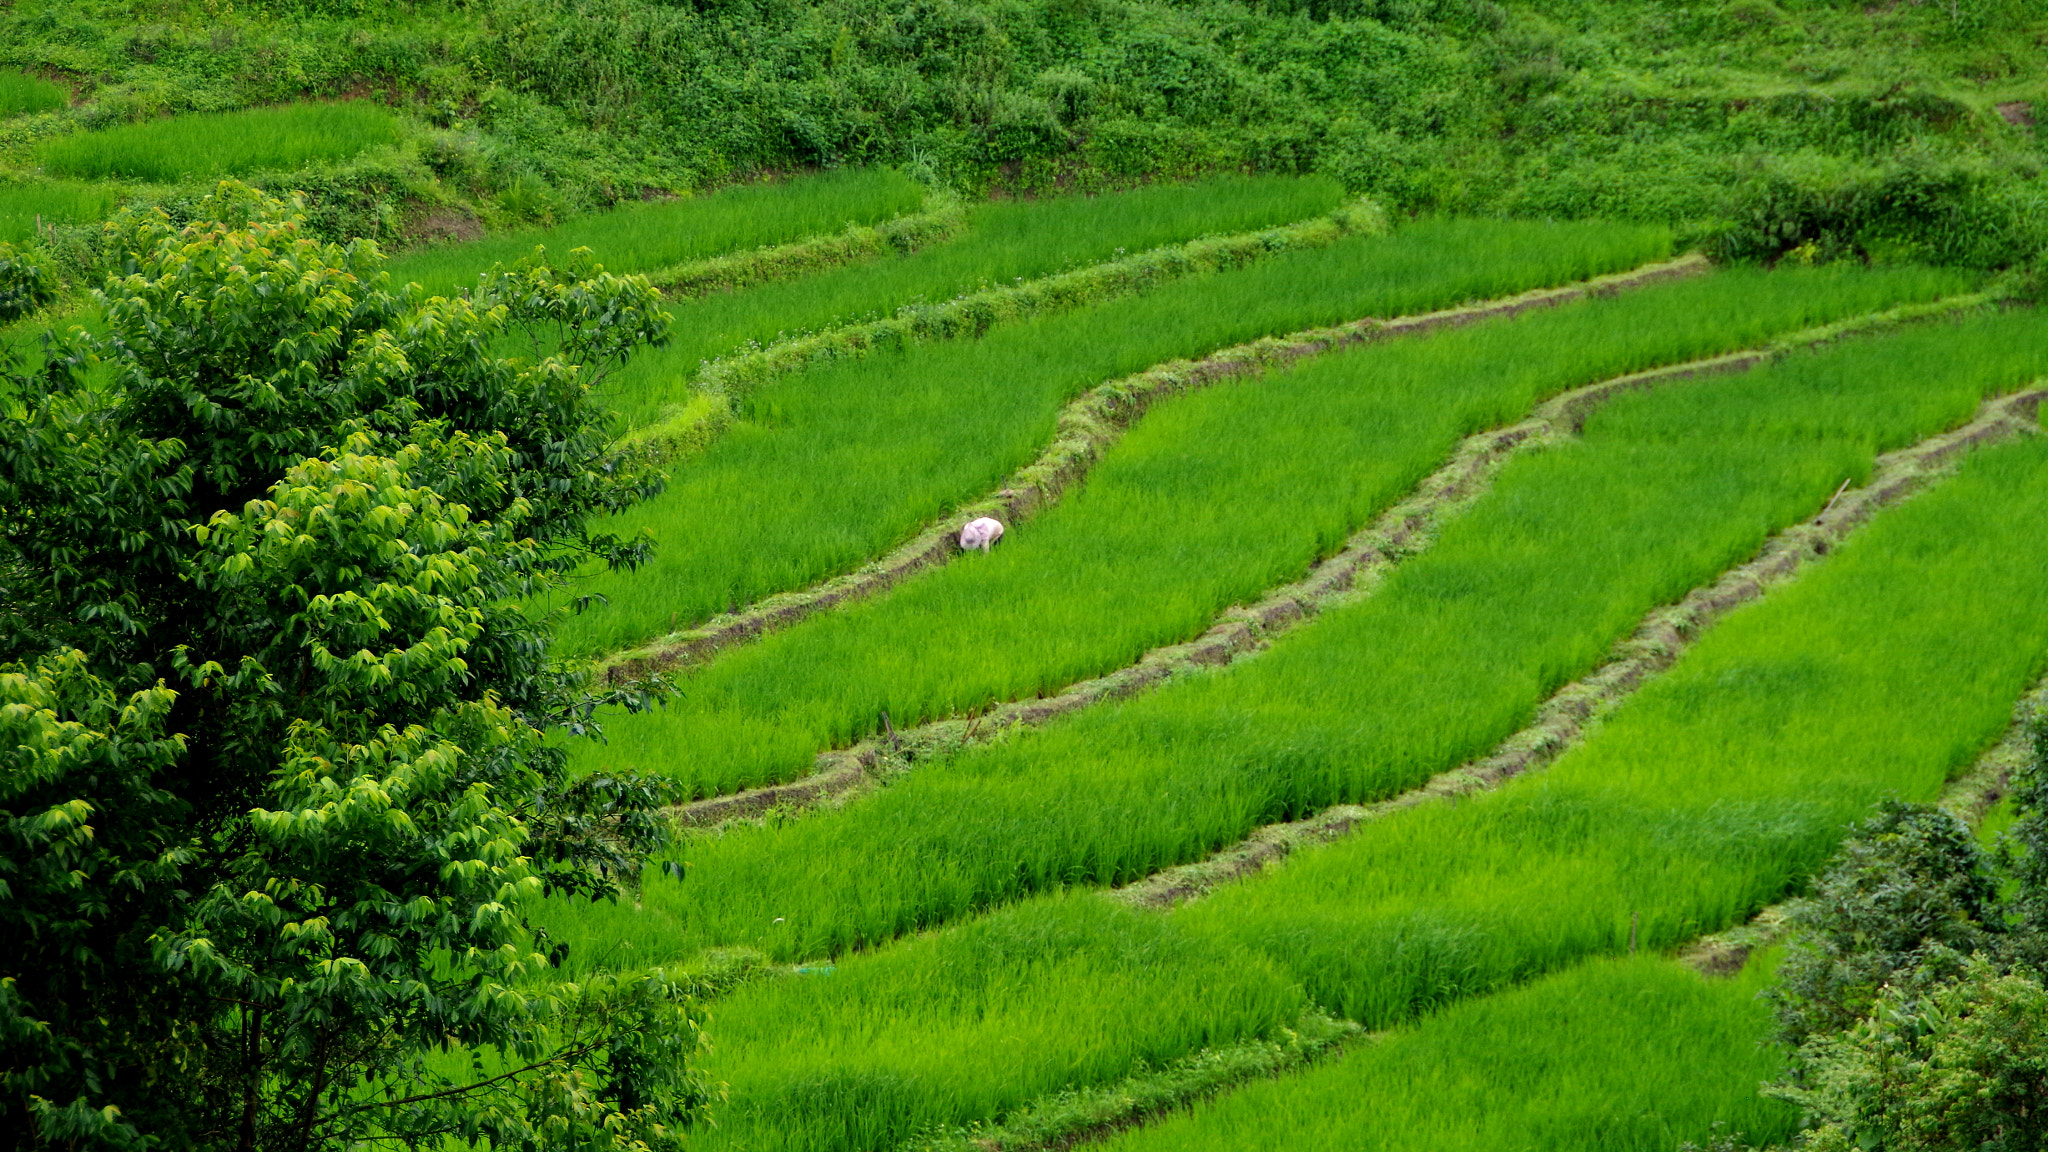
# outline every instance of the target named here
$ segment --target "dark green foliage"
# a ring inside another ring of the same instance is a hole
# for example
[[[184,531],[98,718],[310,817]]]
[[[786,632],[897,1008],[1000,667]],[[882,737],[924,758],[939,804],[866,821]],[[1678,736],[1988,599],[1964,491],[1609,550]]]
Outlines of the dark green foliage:
[[[1771,999],[1776,1003],[1780,1037],[1797,1048],[1790,1075],[1766,1092],[1802,1106],[1809,1124],[1798,1145],[1813,1152],[1881,1149],[1887,1152],[2018,1152],[2048,1144],[2048,1110],[2040,1106],[2048,1079],[2048,995],[2040,976],[2048,953],[2047,888],[2048,725],[2040,725],[2034,759],[2011,780],[2018,818],[1989,853],[1959,819],[1930,807],[1888,802],[1840,851],[1810,897],[1796,904],[1790,921],[1797,935]]]
[[[1803,1107],[1811,1126],[1798,1143],[1807,1152],[2028,1152],[2048,1146],[2048,1109],[2041,1106],[2048,1089],[2048,990],[2033,975],[2009,971],[1985,957],[1975,957],[1958,974],[1930,987],[1891,985],[1881,990],[1867,1015],[1844,1031],[1819,1035],[1800,1052],[1804,1081],[1771,1092]]]
[[[2001,839],[2000,861],[2014,882],[2005,904],[2022,933],[2048,938],[2048,719],[2036,720],[2034,731],[2035,750],[2032,762],[2014,774],[2010,784],[2018,817]]]
[[[307,169],[274,186],[307,190],[315,224],[332,238],[426,232],[436,207],[504,224],[615,204],[651,188],[686,189],[766,170],[881,163],[972,189],[1092,188],[1221,169],[1330,173],[1398,210],[1615,217],[1693,225],[1724,253],[1774,258],[1792,250],[2000,266],[2035,260],[2042,248],[2041,141],[2029,118],[2040,103],[2042,13],[2020,0],[1878,5],[1811,3],[1674,4],[1641,0],[409,0],[264,0],[254,21],[197,0],[169,0],[141,19],[121,0],[25,0],[0,18],[0,55],[93,76],[84,106],[55,113],[46,133],[313,98],[372,95],[407,113],[401,148],[357,161]]]
[[[1797,1047],[1816,1034],[1846,1030],[1869,1013],[1881,989],[1939,957],[1976,952],[1991,944],[2003,928],[1994,905],[1995,885],[1986,854],[1966,824],[1940,808],[1889,801],[1847,842],[1810,897],[1795,903],[1787,921],[1798,936],[1769,995],[1777,1004],[1781,1039]]]
[[[11,747],[0,783],[1,1034],[9,1052],[0,1144],[79,1147],[340,1148],[367,1138],[602,1149],[671,1148],[711,1095],[692,1062],[701,1043],[685,987],[660,971],[560,982],[521,908],[548,890],[606,897],[663,837],[660,787],[629,779],[568,780],[547,729],[579,730],[594,705],[519,603],[592,556],[630,563],[640,546],[589,534],[587,519],[628,505],[657,486],[610,451],[591,381],[667,326],[645,281],[532,265],[497,270],[468,301],[392,294],[374,246],[307,240],[294,207],[224,184],[197,224],[175,229],[160,213],[131,214],[113,232],[131,270],[99,292],[107,334],[59,339],[0,428],[0,660],[0,734]],[[489,349],[514,334],[532,339],[532,359],[499,359]],[[87,387],[84,368],[109,362],[112,381]],[[470,1069],[439,1054],[452,1045],[477,1054]]]
[[[37,311],[53,302],[57,296],[57,281],[43,261],[9,243],[0,242],[0,324],[11,323]]]

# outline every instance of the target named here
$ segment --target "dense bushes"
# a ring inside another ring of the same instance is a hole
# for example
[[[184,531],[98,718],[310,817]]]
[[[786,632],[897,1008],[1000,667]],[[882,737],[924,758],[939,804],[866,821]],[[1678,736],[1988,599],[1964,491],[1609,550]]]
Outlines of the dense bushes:
[[[2042,247],[2038,137],[2010,110],[2038,97],[2038,16],[2016,0],[1971,0],[1875,9],[1823,1],[1676,6],[1626,0],[704,0],[260,0],[240,15],[188,0],[139,23],[124,4],[31,2],[0,16],[0,62],[79,75],[85,104],[0,126],[0,147],[167,114],[347,95],[395,103],[409,114],[405,143],[388,154],[265,185],[309,191],[310,222],[330,235],[400,236],[439,203],[494,224],[592,209],[654,189],[693,187],[764,169],[881,163],[972,189],[1103,185],[1232,168],[1327,172],[1401,210],[1615,217],[1697,225],[1722,254],[1773,259],[1787,252],[2003,265],[2032,259]]]
[[[0,435],[0,930],[0,1147],[302,1149],[486,1139],[495,1147],[668,1148],[708,1097],[690,1061],[700,1041],[684,989],[659,971],[535,987],[548,965],[521,906],[550,888],[605,897],[662,837],[661,788],[630,780],[568,780],[548,730],[578,730],[596,704],[519,603],[595,554],[628,563],[643,547],[589,531],[590,519],[643,499],[660,481],[616,456],[590,381],[668,326],[646,281],[524,264],[457,300],[391,291],[375,246],[318,244],[293,206],[228,183],[181,229],[157,211],[124,215],[109,232],[130,270],[98,293],[104,336],[73,328],[24,374],[10,364]],[[0,285],[25,308],[42,293],[38,271],[8,254]],[[501,336],[526,335],[560,354],[508,361],[488,351]],[[445,1057],[451,1043],[474,1051],[478,1066]]]

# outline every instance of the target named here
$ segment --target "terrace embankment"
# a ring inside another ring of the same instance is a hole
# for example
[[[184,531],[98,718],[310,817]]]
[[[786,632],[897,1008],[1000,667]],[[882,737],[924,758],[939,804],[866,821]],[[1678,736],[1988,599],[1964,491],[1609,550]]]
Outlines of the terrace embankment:
[[[611,680],[634,679],[707,660],[723,649],[785,627],[814,614],[885,590],[921,571],[946,563],[959,553],[956,537],[959,524],[979,516],[992,516],[1011,524],[1031,518],[1071,490],[1157,400],[1224,381],[1254,375],[1358,344],[1414,336],[1559,305],[1591,296],[1614,294],[1703,273],[1710,265],[1695,254],[1565,286],[1535,290],[1500,300],[1394,319],[1371,318],[1236,345],[1195,361],[1177,360],[1098,386],[1062,407],[1052,440],[1040,456],[1010,476],[998,490],[923,528],[907,542],[869,566],[804,590],[782,594],[613,658],[606,670]]]
[[[1118,896],[1142,907],[1168,908],[1200,896],[1212,888],[1265,867],[1303,845],[1338,838],[1364,823],[1425,804],[1450,801],[1495,787],[1555,759],[1652,676],[1667,669],[1711,627],[1735,609],[1796,578],[1884,508],[1922,489],[1961,454],[1976,446],[2039,430],[2037,415],[2048,389],[2035,388],[1987,401],[1970,423],[1882,457],[1868,483],[1840,490],[1817,515],[1772,537],[1756,558],[1692,592],[1676,604],[1654,610],[1597,671],[1560,689],[1540,707],[1534,720],[1485,757],[1437,775],[1421,786],[1372,805],[1337,805],[1305,820],[1271,825],[1201,861],[1164,870],[1117,890]],[[2004,771],[2024,736],[2011,734],[1983,762]],[[1996,797],[1996,785],[1971,773],[1972,788],[1955,793],[1981,805]],[[2027,716],[2040,704],[2031,697],[2021,707]]]
[[[870,225],[853,224],[837,233],[677,264],[647,273],[649,281],[666,292],[686,297],[700,297],[723,291],[735,291],[897,253],[906,253],[959,237],[968,227],[965,202],[949,194],[933,196],[919,211]]]
[[[1130,667],[1082,682],[1047,697],[1004,704],[970,718],[935,721],[820,755],[814,773],[800,780],[701,801],[675,810],[685,823],[703,826],[776,808],[809,804],[846,793],[927,754],[994,737],[1018,726],[1038,725],[1103,701],[1131,696],[1191,668],[1222,664],[1266,647],[1274,638],[1329,606],[1369,592],[1396,565],[1427,547],[1437,529],[1482,494],[1505,462],[1522,452],[1573,437],[1589,414],[1608,398],[1668,383],[1746,370],[1831,340],[1980,306],[1986,298],[1973,295],[1927,305],[1912,305],[1803,331],[1759,348],[1612,378],[1555,397],[1522,422],[1470,436],[1446,464],[1416,486],[1412,493],[1311,569],[1304,579],[1276,588],[1250,605],[1227,610],[1208,631],[1190,641],[1154,649]],[[1445,314],[1471,317],[1480,308]]]

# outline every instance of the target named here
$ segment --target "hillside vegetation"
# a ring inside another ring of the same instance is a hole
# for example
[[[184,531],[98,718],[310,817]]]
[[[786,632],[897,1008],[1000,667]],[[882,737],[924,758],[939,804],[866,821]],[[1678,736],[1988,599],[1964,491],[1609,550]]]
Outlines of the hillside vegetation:
[[[1735,0],[1267,0],[305,0],[21,0],[0,18],[0,62],[56,83],[71,100],[51,109],[45,84],[22,87],[0,132],[0,160],[32,182],[39,163],[131,177],[125,193],[179,206],[204,193],[165,169],[120,168],[113,155],[125,134],[167,115],[337,98],[384,103],[399,111],[399,137],[257,181],[310,194],[313,225],[328,233],[406,242],[525,222],[791,169],[884,163],[970,191],[1095,187],[1221,169],[1327,173],[1399,210],[1616,217],[1680,225],[1730,255],[1851,254],[1991,266],[2030,261],[2048,241],[2036,108],[2048,97],[2048,14],[2027,0]],[[309,152],[284,148],[269,168],[294,168]]]
[[[783,1152],[1480,1148],[1572,1152],[2037,1150],[2048,1137],[2048,435],[2048,203],[2036,117],[2048,113],[2048,10],[2029,0],[122,0],[0,5],[0,940],[0,1151],[356,1152],[367,1147]]]

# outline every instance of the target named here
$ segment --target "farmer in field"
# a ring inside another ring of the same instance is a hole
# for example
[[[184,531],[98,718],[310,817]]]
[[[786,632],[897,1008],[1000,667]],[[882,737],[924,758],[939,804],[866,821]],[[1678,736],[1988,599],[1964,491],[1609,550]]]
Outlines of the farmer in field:
[[[1002,523],[991,517],[981,517],[966,524],[961,531],[959,544],[963,551],[978,549],[987,553],[995,541],[1001,538],[1005,529]]]

